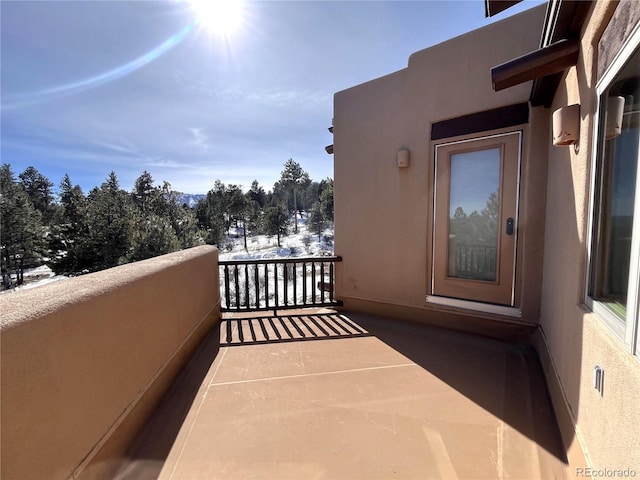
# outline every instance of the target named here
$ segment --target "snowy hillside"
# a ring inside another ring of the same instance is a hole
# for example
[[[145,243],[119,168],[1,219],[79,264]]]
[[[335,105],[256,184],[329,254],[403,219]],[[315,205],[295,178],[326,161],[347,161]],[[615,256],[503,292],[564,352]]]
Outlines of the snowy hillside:
[[[298,228],[298,234],[293,233],[293,225],[290,229],[290,234],[281,238],[281,247],[277,247],[277,240],[275,236],[270,237],[259,235],[247,238],[248,252],[244,247],[244,241],[241,228],[237,232],[232,228],[229,236],[223,241],[220,247],[220,260],[265,259],[333,255],[333,241],[334,233],[332,227],[325,230],[320,237],[307,230],[306,218],[301,219],[297,216]],[[293,224],[293,217],[291,223]]]

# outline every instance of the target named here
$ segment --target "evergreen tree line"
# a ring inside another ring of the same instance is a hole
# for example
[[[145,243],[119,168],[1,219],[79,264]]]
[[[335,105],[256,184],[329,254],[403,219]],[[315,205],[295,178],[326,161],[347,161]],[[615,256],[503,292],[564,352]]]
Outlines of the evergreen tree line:
[[[303,212],[307,212],[307,221],[310,230],[320,238],[323,232],[333,221],[333,179],[327,179],[315,183],[298,163],[290,159],[285,164],[279,181],[274,184],[273,189],[267,193],[257,180],[253,181],[249,190],[244,194],[240,185],[226,185],[219,180],[215,182],[214,186],[196,206],[195,211],[199,226],[204,230],[206,243],[219,245],[222,239],[228,236],[232,226],[242,233],[245,249],[247,249],[247,238],[255,234],[263,234],[277,237],[277,244],[281,247],[281,239],[289,233],[292,228],[294,232],[298,233],[298,221],[292,222],[292,218],[303,217]]]
[[[281,237],[289,233],[291,215],[307,211],[310,226],[319,236],[333,218],[333,183],[331,179],[314,183],[296,162],[289,160],[272,191],[267,192],[255,180],[246,194],[240,185],[226,185],[219,180],[194,209],[180,203],[181,194],[172,190],[168,181],[156,186],[150,173],[146,171],[137,179],[131,192],[124,191],[120,186],[115,172],[111,172],[103,183],[86,194],[65,175],[60,183],[58,194],[54,196],[53,183],[32,166],[16,177],[9,164],[0,165],[0,263],[3,289],[23,282],[24,269],[46,264],[57,274],[74,275],[96,271],[207,243],[220,246],[233,225],[242,232],[246,249],[248,235],[264,234],[277,236],[279,246]]]

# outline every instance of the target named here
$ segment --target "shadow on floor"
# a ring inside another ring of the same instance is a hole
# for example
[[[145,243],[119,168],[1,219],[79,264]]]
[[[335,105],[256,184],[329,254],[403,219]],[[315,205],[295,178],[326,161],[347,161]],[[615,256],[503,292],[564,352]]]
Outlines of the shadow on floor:
[[[260,344],[333,339],[359,337],[370,335],[365,329],[357,325],[344,315],[322,313],[318,314],[298,315],[285,315],[250,318],[225,318],[221,324],[221,334],[225,336],[221,340],[222,346],[238,346]]]
[[[217,326],[212,329],[199,346],[193,356],[163,399],[132,449],[133,453],[115,478],[119,480],[154,480],[158,478],[177,437],[205,379],[220,350],[220,328]]]
[[[120,480],[141,480],[158,478],[182,429],[188,429],[185,420],[221,348],[264,344],[336,339],[356,339],[360,337],[375,337],[476,404],[513,429],[504,439],[505,454],[522,458],[523,462],[531,461],[532,452],[526,439],[537,445],[566,465],[567,459],[561,440],[541,367],[536,353],[530,346],[512,345],[494,339],[355,313],[315,314],[311,313],[253,318],[226,318],[209,334],[167,395],[142,434],[127,465],[116,478]],[[406,385],[407,394],[411,395],[412,385]],[[462,411],[458,413],[463,420],[467,412]]]
[[[562,441],[545,379],[537,353],[532,346],[510,344],[491,338],[420,325],[353,313],[348,313],[351,321],[432,374],[495,416],[544,449],[566,465],[568,460]]]

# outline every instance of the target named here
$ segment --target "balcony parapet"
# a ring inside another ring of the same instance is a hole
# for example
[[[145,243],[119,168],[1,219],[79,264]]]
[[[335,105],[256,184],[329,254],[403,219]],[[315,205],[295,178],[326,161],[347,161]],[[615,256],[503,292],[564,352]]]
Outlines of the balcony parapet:
[[[1,478],[28,480],[30,479],[108,478],[155,407],[204,336],[220,317],[220,303],[217,248],[202,246],[27,290],[0,296],[1,388]]]

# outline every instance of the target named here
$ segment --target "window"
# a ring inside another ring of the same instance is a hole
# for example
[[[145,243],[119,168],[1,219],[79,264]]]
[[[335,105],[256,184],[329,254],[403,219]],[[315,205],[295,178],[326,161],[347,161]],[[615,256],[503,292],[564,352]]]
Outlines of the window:
[[[637,345],[640,290],[639,286],[640,264],[640,187],[638,162],[640,146],[640,67],[639,29],[635,33],[600,81],[597,90],[599,95],[597,138],[593,185],[594,193],[590,257],[588,303],[620,340],[633,352],[637,352]]]

